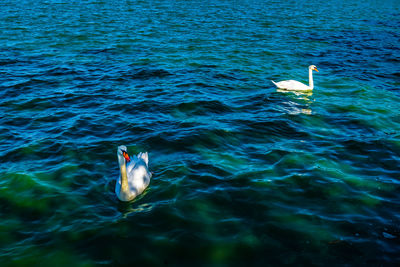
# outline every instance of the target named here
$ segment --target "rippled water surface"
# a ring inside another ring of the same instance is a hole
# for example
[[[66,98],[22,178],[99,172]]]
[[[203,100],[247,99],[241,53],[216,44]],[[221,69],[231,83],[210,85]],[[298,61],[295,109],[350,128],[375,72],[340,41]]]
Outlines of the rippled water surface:
[[[212,0],[208,1],[65,1],[4,0],[0,5],[0,265],[90,266],[107,264],[188,265],[327,265],[388,266],[400,263],[400,5],[399,1],[245,1]],[[119,202],[114,193],[115,181],[119,174],[116,153],[117,145],[125,144],[131,154],[148,150],[153,177],[149,187],[140,197],[129,203]],[[277,92],[270,80],[295,79],[307,83],[307,66],[315,63],[321,72],[314,74],[314,93],[304,94]]]

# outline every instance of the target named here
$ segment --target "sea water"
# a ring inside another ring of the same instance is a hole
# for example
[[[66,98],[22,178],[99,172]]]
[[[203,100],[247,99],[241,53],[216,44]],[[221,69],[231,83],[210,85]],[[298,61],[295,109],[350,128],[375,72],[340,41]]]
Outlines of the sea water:
[[[400,261],[400,169],[400,1],[315,1],[240,0],[178,1],[155,0],[145,1],[4,0],[0,5],[0,265],[83,266],[106,265],[273,265],[327,265],[382,266],[394,265]],[[147,150],[153,178],[147,190],[133,202],[121,203],[113,192],[119,173],[116,151],[118,145],[126,145],[131,155]],[[315,91],[307,94],[277,91],[271,82],[292,79],[308,84],[308,67],[313,63],[320,71],[314,74]]]

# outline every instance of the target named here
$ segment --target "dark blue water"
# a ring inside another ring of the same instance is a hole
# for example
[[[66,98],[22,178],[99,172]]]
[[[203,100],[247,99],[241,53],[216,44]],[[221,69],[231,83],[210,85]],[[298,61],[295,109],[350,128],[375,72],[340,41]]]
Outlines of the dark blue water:
[[[212,0],[208,1],[45,1],[22,0],[0,2],[0,266],[20,265],[77,266],[138,264],[155,265],[313,265],[388,266],[400,263],[400,110],[400,3],[396,1],[235,1]],[[129,203],[121,203],[114,194],[115,181],[119,174],[116,153],[117,145],[126,145],[131,155],[148,150],[151,169],[154,173],[150,186],[141,196]],[[314,74],[315,90],[307,94],[277,92],[270,80],[294,79],[307,83],[307,66],[315,64],[321,72]]]

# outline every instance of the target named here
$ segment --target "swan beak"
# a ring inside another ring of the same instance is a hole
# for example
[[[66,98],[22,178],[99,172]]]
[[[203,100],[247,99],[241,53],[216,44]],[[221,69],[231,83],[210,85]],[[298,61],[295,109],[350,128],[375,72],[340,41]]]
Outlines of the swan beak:
[[[123,155],[127,162],[130,162],[130,158],[127,152],[125,152],[124,150]]]
[[[317,72],[319,72],[317,68],[315,68],[313,69]]]

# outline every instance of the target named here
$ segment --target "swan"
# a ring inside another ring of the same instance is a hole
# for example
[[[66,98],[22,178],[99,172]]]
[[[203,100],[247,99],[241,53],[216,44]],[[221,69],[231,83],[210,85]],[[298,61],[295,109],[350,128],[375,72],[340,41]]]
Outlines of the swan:
[[[313,79],[312,71],[314,70],[318,72],[319,72],[316,66],[315,65],[311,65],[308,67],[309,71],[309,86],[306,85],[300,82],[293,80],[289,80],[277,82],[277,83],[271,80],[275,85],[277,88],[286,90],[301,91],[309,91],[313,90],[314,86]]]
[[[142,153],[141,151],[137,156],[133,156],[132,161],[128,154],[126,146],[122,145],[118,146],[117,153],[118,160],[120,171],[120,175],[117,180],[115,188],[115,192],[119,200],[124,201],[129,201],[133,199],[144,191],[147,187],[149,185],[152,174],[148,169],[148,152]]]

